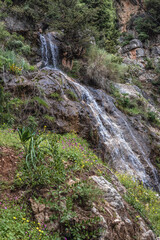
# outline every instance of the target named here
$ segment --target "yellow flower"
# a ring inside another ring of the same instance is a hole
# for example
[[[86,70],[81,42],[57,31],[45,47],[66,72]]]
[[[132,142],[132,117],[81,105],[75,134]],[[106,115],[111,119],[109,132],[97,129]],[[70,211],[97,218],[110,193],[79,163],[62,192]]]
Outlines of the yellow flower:
[[[13,219],[18,219],[15,217],[13,217]]]

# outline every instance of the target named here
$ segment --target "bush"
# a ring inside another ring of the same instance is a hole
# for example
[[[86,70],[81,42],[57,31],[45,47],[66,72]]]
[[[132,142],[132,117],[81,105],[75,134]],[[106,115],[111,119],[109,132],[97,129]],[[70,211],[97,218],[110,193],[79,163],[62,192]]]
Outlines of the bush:
[[[126,32],[123,32],[122,35],[123,39],[122,46],[123,47],[128,44],[129,44],[132,39],[134,38],[133,35]]]
[[[147,117],[148,121],[152,123],[159,124],[160,123],[158,119],[157,113],[152,111],[148,111],[150,112],[147,112]]]
[[[122,64],[122,60],[121,58],[117,56],[112,54],[108,54],[106,51],[95,46],[92,46],[89,50],[87,57],[88,57],[87,70],[87,74],[89,77],[93,82],[95,84],[100,87],[105,88],[106,88],[107,82],[107,81],[111,80],[116,82],[122,80],[120,79],[124,78],[124,75],[127,70],[128,69],[126,65]]]
[[[158,0],[145,0],[145,3],[146,13],[143,17],[139,17],[134,21],[135,25],[135,27],[139,35],[138,38],[142,41],[144,41],[151,38],[152,37],[160,33],[160,14],[159,16],[160,8],[160,1]]]
[[[2,50],[1,48],[0,53],[0,71],[5,70],[11,70],[12,73],[21,73],[21,70],[25,70],[29,71],[29,70],[33,71],[34,69],[34,67],[29,64],[24,58],[18,55],[13,51],[7,50]],[[18,71],[17,71],[18,69],[22,69]],[[15,69],[18,68],[17,70]]]
[[[2,23],[0,23],[0,48],[1,46],[0,53],[0,71],[5,70],[9,70],[13,73],[16,74],[20,74],[22,70],[33,71],[34,69],[34,67],[29,64],[22,56],[22,55],[26,55],[30,54],[30,46],[24,43],[24,37],[15,33],[11,34],[6,30],[4,24]]]

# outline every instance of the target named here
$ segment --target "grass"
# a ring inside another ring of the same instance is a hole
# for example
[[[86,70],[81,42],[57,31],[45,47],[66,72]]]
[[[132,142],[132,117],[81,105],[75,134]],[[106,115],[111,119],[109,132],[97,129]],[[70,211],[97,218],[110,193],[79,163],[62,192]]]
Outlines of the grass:
[[[68,90],[65,91],[70,100],[74,101],[78,101],[78,99],[76,95],[73,91],[68,89]]]
[[[50,94],[50,96],[53,100],[54,99],[58,101],[62,101],[63,99],[61,96],[61,94],[57,92],[54,92]]]
[[[16,173],[12,190],[27,190],[30,197],[30,193],[35,201],[46,205],[51,209],[52,213],[50,221],[58,221],[61,227],[61,238],[59,238],[58,233],[53,231],[53,236],[46,229],[44,223],[41,225],[33,222],[27,203],[27,199],[16,199],[10,202],[3,200],[0,204],[0,222],[3,222],[0,226],[0,234],[2,234],[4,240],[12,239],[16,236],[20,239],[65,239],[65,238],[74,240],[81,239],[96,239],[99,234],[99,219],[90,213],[93,203],[98,204],[102,197],[102,192],[97,189],[89,179],[90,174],[94,175],[105,176],[109,180],[105,173],[105,168],[101,161],[90,148],[86,140],[77,136],[74,132],[61,135],[43,131],[38,133],[35,139],[39,144],[37,152],[36,148],[31,150],[36,151],[37,157],[34,167],[26,167],[25,154],[21,156],[21,161]],[[160,232],[160,211],[159,207],[160,201],[156,192],[146,188],[142,185],[135,181],[129,176],[121,174],[116,174],[120,181],[126,188],[127,192],[123,198],[136,209],[142,217],[149,219],[151,223],[151,227],[159,236]],[[3,140],[3,145],[14,147],[17,143],[19,147],[18,133],[12,130],[5,129],[1,129],[0,134],[3,134],[0,140]],[[48,192],[47,198],[40,194],[40,189],[47,188]],[[83,216],[76,212],[77,207],[83,209]],[[30,153],[30,145],[27,139],[26,143],[27,153]],[[71,179],[73,184],[68,184]],[[23,142],[29,137],[25,134],[26,137]],[[87,215],[84,215],[86,210]]]
[[[98,201],[102,195],[100,190],[95,187],[91,181],[82,179],[82,173],[89,172],[92,168],[101,162],[99,158],[89,148],[89,144],[83,139],[79,137],[74,133],[70,133],[63,135],[55,134],[43,131],[35,136],[35,132],[29,137],[30,131],[29,133],[25,128],[21,135],[21,140],[27,150],[25,155],[25,150],[21,157],[21,161],[16,173],[12,190],[22,189],[26,189],[28,193],[31,193],[39,203],[37,192],[45,187],[49,190],[50,195],[46,198],[41,197],[41,202],[47,205],[53,211],[53,215],[50,220],[58,220],[61,227],[61,239],[65,239],[65,236],[70,239],[76,240],[79,239],[97,239],[100,230],[99,223],[100,218],[93,215],[92,212],[86,214],[86,216],[81,219],[74,209],[77,205],[87,211],[91,210],[94,202]],[[0,231],[3,235],[3,239],[14,239],[15,236],[21,239],[59,239],[58,233],[54,232],[54,236],[58,236],[55,238],[51,237],[51,233],[47,234],[46,230],[43,230],[44,226],[37,226],[37,224],[30,220],[32,218],[27,213],[29,209],[21,209],[20,199],[16,204],[11,202],[8,203],[4,202],[2,208],[0,208],[0,222],[3,217],[3,223],[0,227]],[[11,130],[2,129],[1,131],[4,135],[8,135],[3,144],[6,144],[7,139],[13,134],[9,146],[14,146],[15,144],[14,139],[17,139],[17,132],[15,133]],[[71,186],[67,184],[70,179],[73,179],[74,184]],[[31,161],[35,165],[26,164],[26,159]],[[60,205],[62,201],[66,201],[66,207]],[[80,180],[76,183],[76,175],[79,175]],[[26,204],[26,199],[21,200]]]
[[[22,147],[19,139],[17,131],[15,131],[12,129],[6,129],[0,128],[0,146],[11,147],[11,148],[20,149]],[[4,123],[3,128],[5,125]]]
[[[27,240],[28,239],[45,239],[43,240],[56,239],[52,237],[54,236],[49,235],[47,231],[46,230],[45,225],[38,224],[31,220],[31,216],[30,214],[26,214],[26,212],[28,212],[27,208],[23,204],[19,204],[17,198],[15,198],[15,199],[11,201],[7,200],[3,201],[0,202],[0,223],[1,221],[0,228],[0,239],[6,240],[21,239]]]
[[[135,208],[140,214],[143,218],[147,218],[150,222],[153,229],[158,236],[160,236],[160,207],[159,209],[160,203],[160,199],[157,193],[151,190],[144,187],[143,184],[139,184],[137,181],[133,180],[133,177],[123,174],[118,174],[117,172],[117,176],[121,183],[126,187],[127,191],[125,195],[125,200]]]

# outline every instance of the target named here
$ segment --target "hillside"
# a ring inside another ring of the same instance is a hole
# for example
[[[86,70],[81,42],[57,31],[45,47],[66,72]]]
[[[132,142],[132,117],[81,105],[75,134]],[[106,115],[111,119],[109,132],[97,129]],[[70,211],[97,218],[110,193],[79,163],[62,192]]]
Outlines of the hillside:
[[[160,79],[160,18],[159,14],[160,4],[158,0],[133,1],[129,0],[114,1],[110,0],[64,1],[5,0],[0,2],[0,128],[0,240],[37,239],[87,240],[120,239],[158,240],[160,236],[159,194],[160,190],[160,91],[159,87]]]

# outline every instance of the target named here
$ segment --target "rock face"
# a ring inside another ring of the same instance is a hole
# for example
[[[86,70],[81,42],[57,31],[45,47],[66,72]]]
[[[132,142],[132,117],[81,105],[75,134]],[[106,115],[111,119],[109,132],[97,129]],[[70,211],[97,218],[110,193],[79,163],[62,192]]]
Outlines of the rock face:
[[[112,239],[116,240],[125,239],[130,240],[134,238],[136,238],[142,240],[156,240],[156,238],[153,232],[147,228],[147,227],[144,222],[140,217],[137,223],[139,227],[138,228],[136,224],[132,219],[130,214],[128,214],[128,210],[132,212],[132,211],[126,203],[122,198],[119,193],[112,184],[107,181],[104,177],[92,176],[91,178],[98,186],[103,192],[103,196],[106,202],[106,207],[105,209],[107,213],[108,211],[109,217],[103,216],[97,211],[95,205],[92,211],[102,219],[102,225],[104,229],[102,233],[102,235],[99,240]]]
[[[94,202],[89,211],[89,209],[85,213],[84,209],[77,206],[77,210],[85,216],[84,214],[87,214],[91,213],[93,217],[95,216],[99,217],[99,223],[98,225],[102,230],[97,240],[125,240],[123,239],[131,240],[135,239],[144,240],[156,240],[154,233],[148,228],[145,222],[142,218],[136,218],[138,213],[129,205],[124,201],[120,194],[119,190],[115,187],[102,176],[97,176],[95,175],[90,177],[89,181],[92,180],[96,187],[100,188],[102,190],[101,203],[100,201],[101,207],[104,211],[99,210],[99,204],[95,203]],[[48,205],[43,204],[30,198],[30,202],[32,210],[37,221],[51,231],[57,231],[59,227],[59,223],[58,220],[51,220],[54,213],[53,208]],[[52,195],[50,195],[50,191],[46,189],[41,189],[40,194],[42,198],[50,199],[52,202]],[[113,173],[108,169],[106,168],[107,175],[108,173],[113,180],[113,181],[117,186],[120,184]],[[62,203],[62,208],[65,208],[65,202]],[[74,182],[70,178],[69,183]],[[73,216],[73,219],[70,219],[71,222],[75,220]],[[79,178],[78,181],[82,181]]]
[[[138,13],[142,13],[143,11],[143,7],[142,9],[143,3],[145,1],[137,0],[118,0],[120,1],[116,1],[116,5],[118,16],[120,26],[120,30],[123,32],[125,32],[127,29],[127,24],[132,16],[136,15]]]
[[[111,183],[110,183],[103,177],[92,176],[92,180],[93,178],[94,182],[96,182],[100,189],[104,191],[104,197],[106,201],[110,203],[111,207],[112,206],[118,210],[123,210],[124,208],[124,206],[122,198],[118,192],[116,190]]]
[[[159,183],[158,174],[152,165],[149,159],[150,151],[150,144],[146,133],[140,123],[138,129],[130,124],[126,116],[116,108],[113,98],[100,89],[87,88],[78,83],[73,79],[58,70],[43,70],[32,76],[31,80],[26,79],[28,78],[20,79],[14,78],[6,80],[6,87],[12,91],[16,92],[25,98],[29,95],[33,97],[39,95],[40,88],[44,95],[43,97],[48,104],[48,108],[41,107],[39,117],[41,121],[46,114],[54,118],[54,123],[47,124],[49,128],[54,129],[60,133],[69,132],[74,130],[82,136],[90,140],[101,148],[104,160],[109,159],[109,164],[118,171],[127,172],[138,177],[140,179],[147,185],[151,185],[158,189]],[[34,108],[28,107],[28,114],[34,111]],[[54,94],[58,94],[58,99],[54,98]],[[20,114],[25,118],[25,113]],[[18,90],[22,88],[22,93]],[[42,121],[42,126],[46,123]]]

